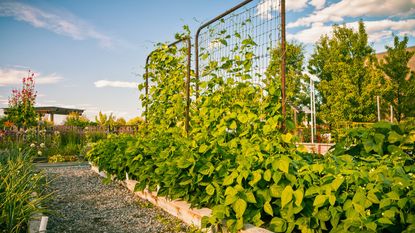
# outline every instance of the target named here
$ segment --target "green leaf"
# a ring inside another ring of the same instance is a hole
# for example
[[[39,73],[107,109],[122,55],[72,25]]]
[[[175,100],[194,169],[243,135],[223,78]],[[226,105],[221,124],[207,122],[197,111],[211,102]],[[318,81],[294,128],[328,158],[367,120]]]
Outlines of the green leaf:
[[[265,212],[271,216],[273,216],[273,210],[271,204],[268,202],[267,201],[264,205],[264,207],[263,207]]]
[[[281,197],[281,208],[283,208],[292,200],[293,194],[293,190],[291,186],[289,185],[287,185],[282,192]]]
[[[336,201],[336,196],[334,195],[329,195],[329,202],[331,206],[334,206]]]
[[[317,214],[317,218],[322,221],[324,222],[329,220],[331,216],[330,212],[327,209],[323,208],[324,209],[319,210]]]
[[[254,187],[256,183],[260,181],[262,176],[261,177],[261,173],[258,169],[256,172],[255,170],[252,174],[253,178],[252,179],[249,183],[250,186]]]
[[[238,200],[238,196],[236,195],[235,195],[229,194],[231,195],[227,195],[225,199],[225,203],[223,204],[227,205],[230,205],[234,203]]]
[[[327,200],[327,196],[325,195],[317,195],[315,198],[314,203],[313,201],[313,206],[318,207],[319,207],[323,206],[326,200]]]
[[[270,169],[267,169],[264,174],[264,177],[263,177],[265,181],[270,181],[272,176],[272,173]]]
[[[204,153],[208,150],[208,146],[206,144],[202,144],[199,148],[198,152],[199,150],[199,153],[203,154]]]
[[[332,182],[331,186],[334,191],[337,191],[338,189],[344,181],[344,177],[336,177],[336,179]]]
[[[302,189],[296,189],[298,190],[294,191],[295,203],[296,206],[301,206],[304,194]]]
[[[228,44],[226,40],[225,39],[221,39],[218,41],[221,41],[219,42],[225,46],[229,45]]]
[[[235,196],[238,192],[238,191],[231,186],[228,186],[225,191],[225,194],[226,196],[231,195]]]
[[[283,157],[283,158],[279,160],[278,166],[279,170],[283,171],[283,172],[287,173],[289,172],[289,168],[290,162],[288,159]]]
[[[236,121],[232,121],[231,125],[228,127],[231,129],[236,129],[237,128],[237,124]]]
[[[246,192],[246,201],[250,203],[256,203],[256,199],[254,195],[251,191],[247,191],[249,192]]]
[[[388,140],[390,143],[394,143],[402,141],[402,139],[403,137],[394,131],[390,131],[389,133]]]
[[[365,224],[366,228],[375,232],[376,232],[377,224],[374,222],[370,222]]]
[[[287,224],[285,220],[281,218],[275,217],[270,221],[270,227],[272,231],[277,232],[285,232],[287,229]]]
[[[373,203],[378,204],[379,204],[380,201],[379,200],[375,193],[373,191],[369,191],[367,195],[367,199]]]
[[[386,194],[391,200],[399,200],[400,198],[399,194],[398,194],[394,191],[392,191]]]
[[[247,205],[246,201],[242,199],[238,199],[233,205],[233,209],[235,212],[237,218],[241,218],[243,215],[246,209]]]
[[[277,185],[278,184],[272,184],[270,187],[270,193],[271,197],[273,197],[277,198],[281,197],[281,196],[283,189],[282,187]]]
[[[320,173],[324,170],[324,166],[321,164],[313,164],[312,166],[311,164],[311,169],[313,172],[317,172]]]
[[[283,142],[287,143],[291,143],[291,139],[293,138],[293,135],[289,133],[285,134],[282,134],[281,137],[283,141]]]
[[[381,217],[383,218],[379,218],[378,221],[379,223],[384,224],[392,225],[394,223],[392,221],[387,218]]]
[[[240,122],[244,124],[248,122],[248,116],[245,114],[239,114],[237,117],[237,118]]]
[[[235,176],[233,175],[234,173],[227,175],[224,180],[222,185],[226,186],[230,185],[234,182]]]
[[[211,196],[214,194],[215,190],[215,189],[210,183],[206,188],[206,193]]]

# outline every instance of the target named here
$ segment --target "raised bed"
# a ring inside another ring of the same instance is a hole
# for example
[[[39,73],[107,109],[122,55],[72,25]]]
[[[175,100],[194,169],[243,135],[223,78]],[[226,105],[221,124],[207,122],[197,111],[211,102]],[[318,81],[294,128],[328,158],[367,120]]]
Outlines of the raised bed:
[[[138,191],[134,192],[134,188],[137,182],[138,181],[128,179],[128,175],[126,180],[121,183],[136,195],[141,198],[148,201],[154,205],[161,208],[170,214],[180,219],[187,224],[195,226],[201,228],[201,222],[202,218],[211,214],[212,210],[207,208],[197,209],[191,208],[189,204],[185,201],[173,200],[169,200],[164,197],[158,197],[156,192],[150,192],[146,190],[142,191]],[[251,225],[252,224],[245,224],[244,229],[239,232],[242,233],[272,233],[271,231]],[[100,171],[99,168],[91,164],[91,170],[95,172],[99,175],[105,178],[107,177],[106,171]],[[210,229],[206,229],[207,232],[212,232]]]

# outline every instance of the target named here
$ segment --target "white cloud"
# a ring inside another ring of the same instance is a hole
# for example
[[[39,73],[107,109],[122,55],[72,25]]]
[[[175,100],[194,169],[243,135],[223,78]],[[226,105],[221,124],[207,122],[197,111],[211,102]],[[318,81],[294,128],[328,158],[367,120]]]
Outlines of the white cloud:
[[[317,10],[322,9],[324,6],[326,1],[324,0],[311,0],[310,3],[310,5],[314,6]]]
[[[387,0],[340,0],[342,1],[329,5],[328,7],[315,11],[311,14],[287,25],[288,28],[292,28],[302,26],[309,26],[313,23],[338,22],[342,22],[345,17],[359,17],[382,16],[407,16],[412,14],[410,13],[415,11],[415,0],[393,0],[395,1]]]
[[[386,38],[391,37],[393,33],[401,35],[415,36],[415,19],[401,20],[394,21],[392,20],[386,19],[384,20],[364,21],[365,27],[369,37],[369,42],[378,42]],[[293,34],[288,34],[287,37],[289,39],[294,39],[306,44],[312,44],[320,39],[321,35],[328,34],[332,34],[332,26],[325,25],[322,23],[313,23],[310,28],[305,29]],[[358,21],[346,23],[347,27],[357,30],[358,26]]]
[[[271,12],[274,11],[279,11],[279,9],[280,5],[279,5],[278,1],[272,0],[263,0],[258,4],[257,9],[258,15],[259,15],[263,18],[269,19],[273,17],[272,16]],[[291,1],[287,1],[286,4],[286,11],[300,11],[304,9],[307,5],[307,0],[295,0]]]
[[[35,7],[26,4],[15,2],[4,2],[0,4],[0,16],[8,17],[12,17],[17,20],[26,22],[37,28],[43,28],[58,34],[70,37],[76,40],[94,39],[99,41],[99,44],[104,47],[112,47],[112,40],[107,36],[97,31],[91,26],[79,19],[67,13],[55,13],[47,12]]]
[[[10,68],[0,68],[0,86],[5,86],[12,85],[21,84],[23,78],[28,76],[28,71],[26,70],[22,70]],[[56,83],[63,79],[64,78],[54,73],[52,74],[44,75],[38,72],[34,72],[35,74],[35,84],[51,84]]]
[[[294,34],[287,34],[287,39],[290,40],[296,40],[303,43],[308,44],[312,44],[316,42],[320,39],[321,35],[327,34],[332,32],[332,27],[330,26],[326,26],[321,23],[314,23],[311,27],[300,31]]]
[[[137,88],[139,83],[138,82],[134,82],[116,81],[103,80],[99,80],[95,82],[94,83],[94,84],[97,88],[108,87],[128,88]]]

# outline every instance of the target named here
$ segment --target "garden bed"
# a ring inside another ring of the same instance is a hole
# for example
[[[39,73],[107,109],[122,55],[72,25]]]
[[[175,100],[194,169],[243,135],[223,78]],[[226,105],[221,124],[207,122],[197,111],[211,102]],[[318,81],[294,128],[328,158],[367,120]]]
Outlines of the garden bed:
[[[202,225],[202,218],[205,216],[210,216],[212,211],[208,208],[196,209],[190,207],[190,204],[184,201],[174,200],[170,200],[164,197],[158,197],[156,192],[151,192],[147,190],[141,191],[134,191],[135,186],[138,181],[127,179],[121,183],[136,195],[143,199],[164,210],[170,214],[180,219],[187,224],[195,226],[201,229]],[[271,231],[262,228],[256,227],[250,224],[245,224],[244,229],[239,231],[241,233],[271,233]],[[103,177],[107,178],[106,172],[98,170],[99,168],[91,164],[91,170]]]

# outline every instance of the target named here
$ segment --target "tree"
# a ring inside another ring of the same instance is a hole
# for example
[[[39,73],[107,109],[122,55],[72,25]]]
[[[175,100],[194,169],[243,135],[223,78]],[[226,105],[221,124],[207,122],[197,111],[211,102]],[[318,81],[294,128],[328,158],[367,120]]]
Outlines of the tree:
[[[28,76],[22,79],[22,90],[14,89],[12,90],[12,94],[9,100],[7,119],[19,128],[26,128],[37,124],[37,115],[34,108],[37,93],[35,90],[35,74],[29,70]]]
[[[397,121],[399,122],[409,116],[414,116],[415,112],[415,73],[410,71],[408,63],[415,53],[414,51],[407,51],[408,36],[405,36],[401,42],[398,36],[394,36],[394,47],[386,46],[387,54],[380,63],[379,67],[386,76],[385,79],[389,88],[383,97],[392,105],[394,111],[394,115]]]
[[[320,117],[327,122],[332,124],[341,121],[356,121],[360,122],[369,121],[374,121],[376,118],[376,105],[375,96],[379,95],[381,78],[374,65],[376,60],[374,56],[374,50],[368,45],[368,36],[365,30],[364,23],[360,21],[356,32],[344,25],[343,26],[333,25],[333,35],[330,37],[327,35],[322,36],[316,45],[313,53],[309,62],[308,69],[310,73],[316,75],[320,80],[316,87],[321,96],[321,104],[319,112]]]
[[[290,105],[297,108],[307,106],[309,102],[308,77],[303,74],[304,68],[304,47],[300,44],[291,43],[287,43],[286,46],[286,99]],[[271,78],[281,85],[280,71],[281,63],[281,49],[280,45],[271,52],[271,61],[267,69],[266,73],[267,77]]]
[[[98,116],[95,116],[95,120],[98,125],[103,126],[110,126],[110,127],[114,126],[115,122],[115,117],[112,113],[108,116],[100,111]]]
[[[117,118],[116,122],[115,120],[115,125],[118,126],[122,126],[126,125],[126,120],[124,118],[120,117],[121,118]]]
[[[68,126],[85,127],[89,125],[90,125],[90,123],[89,119],[84,116],[79,114],[75,112],[72,112],[67,116],[65,120],[64,125]]]
[[[129,120],[128,119],[127,125],[139,125],[143,123],[144,123],[144,119],[143,118],[138,116],[139,117],[135,117]]]

